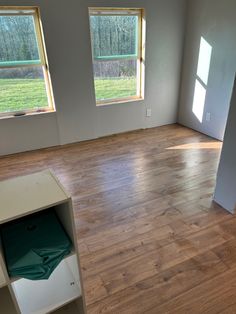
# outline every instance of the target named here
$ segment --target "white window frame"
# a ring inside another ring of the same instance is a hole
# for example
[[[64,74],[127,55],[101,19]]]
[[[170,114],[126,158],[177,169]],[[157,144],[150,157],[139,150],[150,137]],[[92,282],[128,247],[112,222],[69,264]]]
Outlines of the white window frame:
[[[89,7],[89,16],[100,16],[123,15],[121,16],[128,15],[128,16],[133,15],[138,16],[137,53],[137,55],[133,56],[132,55],[126,56],[112,56],[99,58],[95,58],[92,54],[92,61],[103,62],[111,61],[130,60],[137,60],[137,95],[135,96],[115,98],[102,100],[96,100],[96,105],[98,106],[107,105],[111,104],[118,103],[130,102],[144,99],[145,74],[145,49],[146,29],[146,25],[145,10],[142,8],[121,8],[93,7]],[[92,51],[93,53],[93,41],[91,36],[91,41]]]

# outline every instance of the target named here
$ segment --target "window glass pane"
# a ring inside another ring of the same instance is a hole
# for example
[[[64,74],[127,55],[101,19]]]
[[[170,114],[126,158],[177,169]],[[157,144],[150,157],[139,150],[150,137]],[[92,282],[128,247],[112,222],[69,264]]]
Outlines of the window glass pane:
[[[17,16],[14,15],[10,16],[0,16],[0,66],[9,66],[27,63],[26,60],[29,63],[38,64],[40,59],[39,54],[35,29],[34,20],[33,16],[26,16],[22,15]]]
[[[95,58],[123,56],[137,56],[138,46],[138,16],[124,16],[114,15],[112,16],[90,16],[91,31],[92,41],[93,57]]]
[[[94,62],[94,70],[95,84],[96,98],[98,101],[105,100],[114,99],[125,98],[137,95],[137,60],[120,60],[122,61]]]
[[[0,112],[2,113],[15,111],[34,110],[39,110],[43,108],[48,107],[48,102],[46,88],[44,80],[43,68],[39,67],[30,67],[28,68],[22,68],[0,69]]]

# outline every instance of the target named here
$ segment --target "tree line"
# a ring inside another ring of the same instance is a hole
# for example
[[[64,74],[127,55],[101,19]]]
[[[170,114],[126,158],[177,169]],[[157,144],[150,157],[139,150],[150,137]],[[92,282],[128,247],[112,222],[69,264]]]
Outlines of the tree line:
[[[105,61],[101,62],[102,57],[111,57],[109,56],[117,57],[127,55],[136,55],[137,20],[137,16],[91,16],[90,19],[91,34],[92,40],[92,48],[93,56],[95,60],[93,65],[95,78],[104,78],[131,77],[135,75],[136,71],[136,60]],[[101,61],[96,61],[97,57]]]
[[[0,63],[5,62],[9,63],[17,61],[30,61],[39,59],[38,46],[35,32],[34,21],[32,16],[0,16]],[[0,79],[5,78],[7,79],[12,78],[43,78],[42,72],[40,68],[8,68],[0,71]]]
[[[136,40],[137,16],[91,16],[90,21],[93,56],[95,57],[131,55],[135,54],[137,45]],[[0,16],[0,62],[39,60],[38,46],[35,31],[34,20],[32,16]],[[135,73],[135,61],[129,61],[94,62],[94,72],[96,77],[102,77],[133,76]],[[27,75],[35,77],[39,75],[38,71],[34,70],[13,70],[3,71],[0,78],[4,76],[9,77],[19,77]]]
[[[93,55],[95,57],[121,55],[132,55],[136,53],[136,34],[137,16],[91,16],[90,19],[92,41]]]
[[[39,58],[38,49],[35,31],[34,25],[34,21],[32,16],[0,16],[0,62],[13,61],[38,60]]]

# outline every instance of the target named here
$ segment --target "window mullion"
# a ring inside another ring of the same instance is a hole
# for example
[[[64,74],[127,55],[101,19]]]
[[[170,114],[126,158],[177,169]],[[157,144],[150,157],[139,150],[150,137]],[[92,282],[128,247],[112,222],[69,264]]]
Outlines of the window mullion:
[[[10,62],[8,65],[6,62],[6,65],[1,65],[1,61],[0,63],[0,69],[4,69],[19,68],[25,68],[36,67],[40,67],[44,66],[41,62],[39,63],[24,63],[20,64],[20,62],[17,64],[18,63],[10,65]]]
[[[120,61],[127,61],[138,60],[141,58],[137,57],[131,57],[123,56],[125,57],[119,56],[120,57],[116,56],[111,56],[113,57],[101,57],[95,58],[94,56],[94,61],[99,62],[105,62]]]

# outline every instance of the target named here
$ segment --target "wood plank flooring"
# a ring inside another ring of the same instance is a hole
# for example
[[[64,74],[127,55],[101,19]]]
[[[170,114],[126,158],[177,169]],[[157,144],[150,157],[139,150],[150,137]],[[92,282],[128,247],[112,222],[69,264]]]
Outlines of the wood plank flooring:
[[[53,171],[71,194],[73,199],[87,308],[88,314],[103,313],[127,314],[160,313],[192,313],[236,313],[236,218],[212,202],[212,197],[221,147],[221,143],[208,137],[178,125],[171,125],[163,127],[132,132],[91,141],[0,158],[0,180],[19,175],[23,175],[49,168]]]

